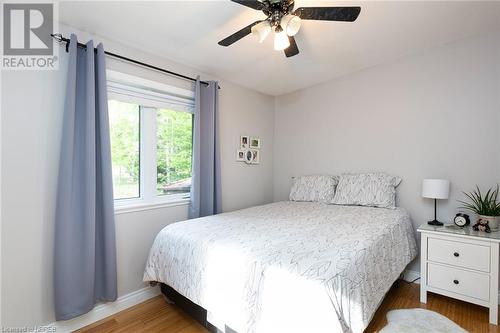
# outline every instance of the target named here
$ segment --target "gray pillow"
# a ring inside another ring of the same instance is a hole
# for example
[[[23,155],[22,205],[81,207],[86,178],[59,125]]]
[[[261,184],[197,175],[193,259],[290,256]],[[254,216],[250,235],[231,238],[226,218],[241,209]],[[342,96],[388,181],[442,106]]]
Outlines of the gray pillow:
[[[289,199],[292,201],[305,201],[329,203],[333,200],[335,193],[335,188],[338,182],[337,177],[324,175],[313,175],[309,176],[300,176],[294,178],[290,193]]]
[[[357,174],[341,174],[335,196],[332,203],[342,205],[353,205],[388,208],[395,208],[395,188],[401,183],[401,178],[381,173],[361,173]]]

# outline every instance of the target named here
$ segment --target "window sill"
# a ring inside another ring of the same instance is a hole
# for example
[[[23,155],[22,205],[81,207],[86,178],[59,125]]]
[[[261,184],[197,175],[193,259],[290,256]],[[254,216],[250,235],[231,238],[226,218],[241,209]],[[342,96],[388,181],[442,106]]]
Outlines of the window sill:
[[[125,214],[129,213],[159,209],[170,207],[189,205],[190,201],[190,198],[182,198],[172,200],[154,203],[138,203],[123,205],[115,205],[114,210],[115,215]]]

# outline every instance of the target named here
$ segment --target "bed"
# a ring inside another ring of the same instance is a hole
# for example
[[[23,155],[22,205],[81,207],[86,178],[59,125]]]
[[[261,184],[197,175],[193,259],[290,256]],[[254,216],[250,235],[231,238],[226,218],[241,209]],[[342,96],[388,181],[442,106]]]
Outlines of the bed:
[[[252,332],[362,332],[367,326],[387,291],[417,254],[414,232],[407,212],[400,208],[392,209],[331,205],[321,203],[288,201],[275,203],[167,225],[156,237],[145,268],[144,281],[163,283],[207,311],[208,321],[220,329],[228,327],[239,333]]]

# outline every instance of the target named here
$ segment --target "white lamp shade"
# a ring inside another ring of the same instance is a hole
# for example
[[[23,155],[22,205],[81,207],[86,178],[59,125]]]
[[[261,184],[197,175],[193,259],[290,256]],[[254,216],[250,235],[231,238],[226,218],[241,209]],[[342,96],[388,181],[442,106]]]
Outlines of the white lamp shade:
[[[440,179],[424,179],[422,185],[422,196],[426,198],[439,199],[449,199],[450,182],[448,180]]]
[[[266,38],[269,34],[271,32],[272,28],[269,22],[269,21],[266,20],[259,23],[260,24],[254,25],[251,29],[252,35],[257,39],[259,43],[262,43]]]
[[[289,47],[290,45],[290,43],[287,34],[284,32],[286,31],[275,32],[274,48],[276,51],[280,51],[285,49]]]
[[[300,17],[294,15],[288,14],[282,18],[280,23],[287,35],[291,37],[297,34],[300,29],[301,25],[301,21]]]

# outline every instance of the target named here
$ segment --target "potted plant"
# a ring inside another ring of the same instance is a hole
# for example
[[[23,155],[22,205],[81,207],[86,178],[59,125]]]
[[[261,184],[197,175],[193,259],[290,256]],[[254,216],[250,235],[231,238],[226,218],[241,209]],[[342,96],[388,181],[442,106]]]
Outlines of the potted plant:
[[[470,193],[463,192],[468,198],[471,202],[458,201],[462,204],[461,208],[471,211],[477,214],[479,219],[484,221],[488,221],[488,224],[491,230],[497,230],[499,221],[500,209],[500,204],[497,200],[499,192],[499,187],[497,183],[496,189],[491,188],[483,195],[480,190],[476,184],[476,190]]]

